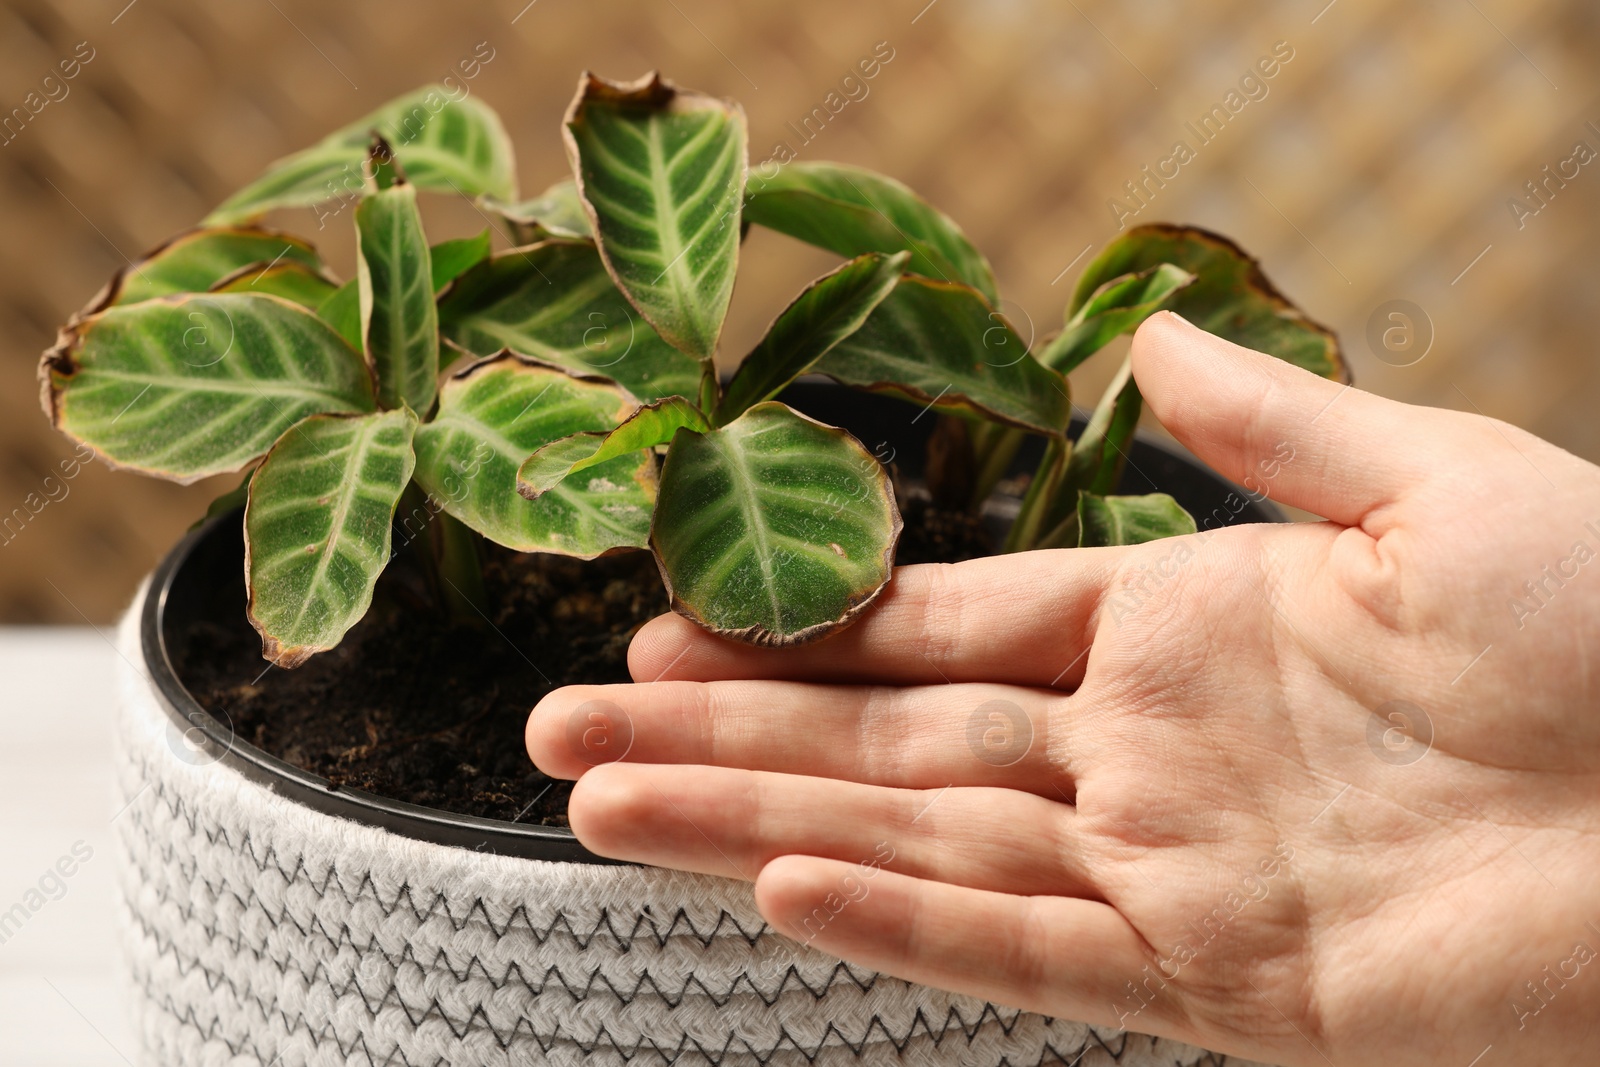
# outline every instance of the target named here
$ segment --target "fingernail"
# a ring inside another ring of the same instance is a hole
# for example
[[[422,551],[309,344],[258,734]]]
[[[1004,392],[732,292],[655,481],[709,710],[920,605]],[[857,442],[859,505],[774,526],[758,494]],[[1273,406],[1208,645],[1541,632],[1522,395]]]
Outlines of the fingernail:
[[[1162,312],[1190,329],[1198,329],[1191,322],[1175,311],[1169,310]]]

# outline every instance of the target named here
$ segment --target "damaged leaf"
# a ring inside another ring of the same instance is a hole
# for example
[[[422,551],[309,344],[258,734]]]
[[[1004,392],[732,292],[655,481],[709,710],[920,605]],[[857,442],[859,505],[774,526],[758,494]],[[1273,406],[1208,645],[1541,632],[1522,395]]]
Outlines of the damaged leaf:
[[[646,546],[656,485],[654,456],[634,452],[597,465],[530,502],[517,493],[517,470],[531,454],[553,441],[581,432],[611,429],[637,406],[633,398],[611,383],[582,380],[554,368],[537,366],[507,354],[477,363],[447,380],[441,390],[437,415],[416,434],[417,482],[451,514],[480,534],[517,551],[540,551],[589,558],[620,548]]]
[[[615,458],[670,443],[680,427],[706,433],[711,427],[700,411],[682,397],[672,397],[641,406],[610,431],[589,431],[562,438],[540,448],[523,464],[518,473],[518,491],[529,500],[537,499],[573,475]]]

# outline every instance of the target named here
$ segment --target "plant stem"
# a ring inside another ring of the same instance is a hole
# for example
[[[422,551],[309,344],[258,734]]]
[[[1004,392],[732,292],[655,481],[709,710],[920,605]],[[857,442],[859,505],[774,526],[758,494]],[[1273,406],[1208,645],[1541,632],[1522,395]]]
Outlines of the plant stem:
[[[708,419],[712,418],[718,404],[720,389],[714,365],[707,364],[702,374],[700,385],[699,407]]]
[[[979,511],[998,483],[1002,479],[1025,439],[1025,431],[994,423],[983,422],[972,429],[972,445],[977,467],[969,508],[975,513]]]
[[[1078,547],[1080,529],[1078,511],[1075,507],[1063,520],[1037,542],[1035,547],[1041,549]]]
[[[446,512],[440,511],[430,528],[430,539],[441,604],[451,621],[481,625],[487,618],[487,605],[475,533]]]
[[[1076,543],[1076,509],[1079,489],[1109,492],[1095,483],[1103,475],[1113,483],[1120,472],[1123,451],[1137,418],[1137,387],[1133,384],[1131,362],[1125,359],[1075,444],[1055,440],[1049,445],[1008,536],[1004,551],[1013,552],[1038,547],[1060,547]],[[1108,447],[1116,450],[1118,461],[1108,465],[1103,458]]]
[[[1029,486],[1017,516],[1012,525],[1003,549],[1007,553],[1027,550],[1035,546],[1043,529],[1052,503],[1064,477],[1072,449],[1071,443],[1064,438],[1057,438],[1050,441],[1036,473]]]

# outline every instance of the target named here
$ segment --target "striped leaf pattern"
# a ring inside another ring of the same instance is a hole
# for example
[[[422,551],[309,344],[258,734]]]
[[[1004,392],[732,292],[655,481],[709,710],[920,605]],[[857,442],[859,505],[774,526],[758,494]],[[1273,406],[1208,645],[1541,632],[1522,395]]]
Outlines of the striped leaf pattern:
[[[333,648],[369,608],[375,583],[390,557],[391,518],[415,467],[411,441],[417,426],[415,416],[405,410],[359,415],[314,415],[294,424],[274,445],[250,482],[244,520],[249,619],[262,636],[263,656],[282,668],[297,667],[315,653]]]
[[[814,421],[777,402],[763,402],[724,427],[703,434],[681,429],[667,453],[650,541],[676,610],[703,626],[738,640],[761,645],[791,645],[818,638],[849,624],[887,585],[901,522],[886,471],[851,435]]]
[[[983,417],[1047,435],[1061,435],[1070,423],[1070,399],[1063,379],[1034,360],[1005,318],[971,287],[909,275],[904,277],[861,327],[816,362],[811,369],[851,386],[890,393],[938,410]]]
[[[277,161],[257,180],[234,194],[207,217],[207,225],[222,225],[256,217],[273,208],[315,205],[336,199],[342,203],[325,214],[333,214],[360,197],[363,187],[363,166],[374,130],[391,145],[410,182],[422,190],[516,200],[513,152],[502,123],[494,111],[473,96],[457,98],[441,84],[417,89],[331,134],[312,147]]]
[[[859,329],[894,288],[908,259],[907,252],[889,256],[869,252],[815,281],[779,315],[755,349],[742,361],[716,409],[716,421],[723,425],[756,403],[776,396],[782,389],[813,366],[829,350]]]
[[[413,411],[426,415],[436,397],[439,362],[438,320],[433,288],[431,258],[416,201],[416,189],[408,183],[399,182],[368,195],[356,209],[358,294],[364,351],[376,374],[379,401],[386,409],[409,405]]]
[[[314,413],[372,411],[375,405],[370,376],[361,358],[329,326],[304,309],[276,297],[240,294],[182,294],[110,309],[68,326],[40,364],[45,405],[57,428],[90,445],[111,462],[184,483],[241,468],[261,456],[287,427]]]
[[[554,240],[500,254],[462,275],[440,301],[439,316],[444,337],[467,352],[486,357],[505,349],[578,373],[612,378],[641,399],[696,394],[702,365],[662,340],[619,292],[590,242]]]
[[[751,179],[743,214],[746,220],[848,257],[870,252],[910,251],[913,257],[907,270],[933,279],[964,283],[982,292],[992,305],[1000,302],[992,267],[952,220],[896,180],[862,168],[822,162],[790,162],[769,179],[763,174]]]
[[[537,499],[569,477],[617,457],[671,443],[679,427],[703,433],[711,428],[700,410],[681,397],[672,397],[641,406],[610,431],[590,431],[562,438],[540,448],[523,464],[518,473],[518,491],[529,500]]]
[[[1078,547],[1097,547],[1135,545],[1162,538],[1195,533],[1197,529],[1194,519],[1168,494],[1153,494],[1138,496],[1104,496],[1080,491],[1077,505]]]
[[[1334,332],[1308,318],[1267,280],[1255,259],[1227,238],[1198,228],[1163,224],[1138,226],[1118,236],[1090,262],[1079,279],[1068,312],[1076,313],[1107,281],[1169,263],[1194,275],[1196,279],[1165,305],[1200,328],[1241,345],[1270,354],[1327,378],[1349,382],[1350,376]]]
[[[316,271],[321,265],[317,254],[309,243],[290,235],[249,227],[223,227],[193,230],[180,235],[120,271],[90,310],[138,302],[173,293],[208,291],[224,279],[249,266],[296,263]]]
[[[558,370],[533,365],[508,354],[479,363],[448,379],[441,390],[438,414],[416,434],[417,482],[451,514],[489,539],[516,550],[552,552],[588,559],[621,547],[645,546],[656,485],[654,456],[639,451],[595,466],[531,502],[517,493],[517,470],[532,453],[550,442],[579,432],[611,429],[636,406],[631,397],[610,383],[580,380]]]
[[[615,83],[586,74],[567,114],[564,132],[580,195],[590,215],[603,260],[622,291],[659,334],[678,349],[708,363],[715,352],[733,288],[740,240],[740,212],[747,172],[745,119],[741,108],[702,94],[678,89],[653,74],[633,83]]]

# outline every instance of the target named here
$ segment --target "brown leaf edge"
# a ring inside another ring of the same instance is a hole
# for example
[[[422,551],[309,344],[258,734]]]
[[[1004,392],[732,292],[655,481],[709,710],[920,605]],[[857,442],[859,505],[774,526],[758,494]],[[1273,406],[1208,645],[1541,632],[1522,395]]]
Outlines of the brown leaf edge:
[[[575,380],[612,386],[626,402],[622,412],[631,412],[639,407],[641,402],[621,384],[601,374],[580,372],[505,347],[490,355],[481,357],[452,342],[447,342],[450,346],[463,355],[472,357],[472,361],[446,376],[446,381],[466,378],[484,369],[487,365],[509,361],[514,361],[531,367],[558,372]]]
[[[790,412],[800,418],[839,436],[878,469],[880,487],[887,497],[893,523],[883,557],[885,577],[875,588],[851,600],[844,613],[833,621],[816,624],[788,634],[776,633],[759,624],[737,629],[720,628],[710,623],[678,597],[657,547],[654,514],[652,518],[650,550],[659,571],[673,611],[710,633],[741,643],[762,647],[787,648],[812,643],[848,628],[876,601],[893,579],[895,553],[904,525],[889,470],[847,430],[830,425],[789,407]],[[671,461],[670,445],[666,460]]]
[[[254,479],[252,475],[246,497],[246,502],[242,518],[244,579],[247,592],[247,618],[262,640],[262,657],[273,665],[286,670],[298,668],[318,653],[330,650],[337,645],[317,646],[310,645],[285,647],[276,638],[269,634],[255,612],[256,590],[250,581],[251,547],[248,531],[250,510],[254,503]],[[308,416],[284,431],[261,459],[262,466],[270,459],[290,430],[304,422],[315,419],[331,420],[359,418],[371,413],[323,413]],[[392,523],[394,509],[390,509]]]
[[[257,274],[263,275],[285,273],[299,273],[311,276],[337,288],[342,284],[329,272],[312,268],[298,261],[280,261],[276,263],[268,261],[260,261],[242,266],[218,279],[207,292],[216,293],[246,277]]]
[[[1265,274],[1258,259],[1224,235],[1193,225],[1160,222],[1136,226],[1128,232],[1128,236],[1142,233],[1178,241],[1192,240],[1198,243],[1219,247],[1235,256],[1245,264],[1245,285],[1264,299],[1284,319],[1300,324],[1324,338],[1329,359],[1336,371],[1335,380],[1345,385],[1353,385],[1353,375],[1335,331],[1313,319],[1285,296]],[[1083,303],[1075,290],[1072,305],[1073,312]]]
[[[296,235],[256,225],[197,227],[178,233],[150,249],[137,259],[119,269],[82,310],[69,317],[68,326],[106,310],[113,304],[122,291],[128,276],[137,273],[140,266],[183,243],[205,236],[223,233],[278,239],[301,248],[321,260],[313,243]]]
[[[59,330],[56,343],[42,354],[37,373],[39,381],[41,406],[52,427],[74,442],[90,448],[96,460],[111,470],[125,470],[185,485],[193,484],[206,478],[238,472],[256,460],[247,460],[238,466],[209,474],[180,476],[171,472],[118,462],[90,443],[69,430],[62,423],[61,403],[65,385],[82,369],[76,357],[86,335],[111,308],[106,308],[91,315],[75,315]],[[208,298],[210,293],[168,293],[147,303],[164,303],[177,306],[197,298]],[[275,301],[302,313],[315,315],[302,306],[272,294],[254,294],[256,298]],[[376,385],[369,374],[369,380],[376,396]]]
[[[390,144],[374,129],[371,133],[371,140],[363,164],[363,203],[379,192],[376,182],[376,175],[380,167],[388,166],[392,172],[392,184],[386,188],[405,188],[409,183]],[[363,262],[360,252],[360,233],[356,232],[357,264],[356,278],[358,301],[357,322],[361,343],[357,353],[366,365],[375,396],[382,396],[382,384],[376,357],[370,349],[367,335],[371,324],[360,312],[360,280]],[[439,295],[435,294],[436,309]]]
[[[579,76],[578,87],[563,117],[561,131],[579,200],[590,223],[600,257],[618,290],[664,340],[683,351],[667,332],[660,329],[637,303],[622,283],[599,236],[601,231],[598,216],[586,194],[578,147],[572,128],[581,121],[581,111],[591,102],[644,111],[677,111],[710,110],[726,112],[741,129],[748,143],[748,120],[740,104],[693,90],[681,88],[654,70],[630,82],[611,81],[586,70]],[[740,203],[744,194],[744,183],[748,176],[747,157],[741,172]],[[709,355],[701,362],[710,363]]]
[[[367,153],[363,161],[363,176],[367,195],[379,191],[376,180],[378,171],[384,167],[388,167],[392,173],[392,182],[388,188],[401,187],[410,184],[408,179],[392,146],[377,130],[373,128]]]
[[[611,379],[597,374],[585,374],[516,352],[504,347],[498,353],[482,358],[474,357],[474,361],[446,376],[444,385],[455,380],[464,380],[493,366],[507,361],[539,369],[557,372],[573,380],[610,386],[620,395],[621,402],[616,415],[619,421],[637,410],[642,404],[625,387]],[[650,493],[653,501],[659,489],[659,476],[654,457],[650,455],[633,474],[634,481]],[[617,546],[589,556],[579,554],[557,553],[584,561],[640,551],[644,548],[635,546]],[[475,355],[451,343],[452,347],[470,356]],[[520,481],[517,486],[519,494],[531,500],[522,494]]]

